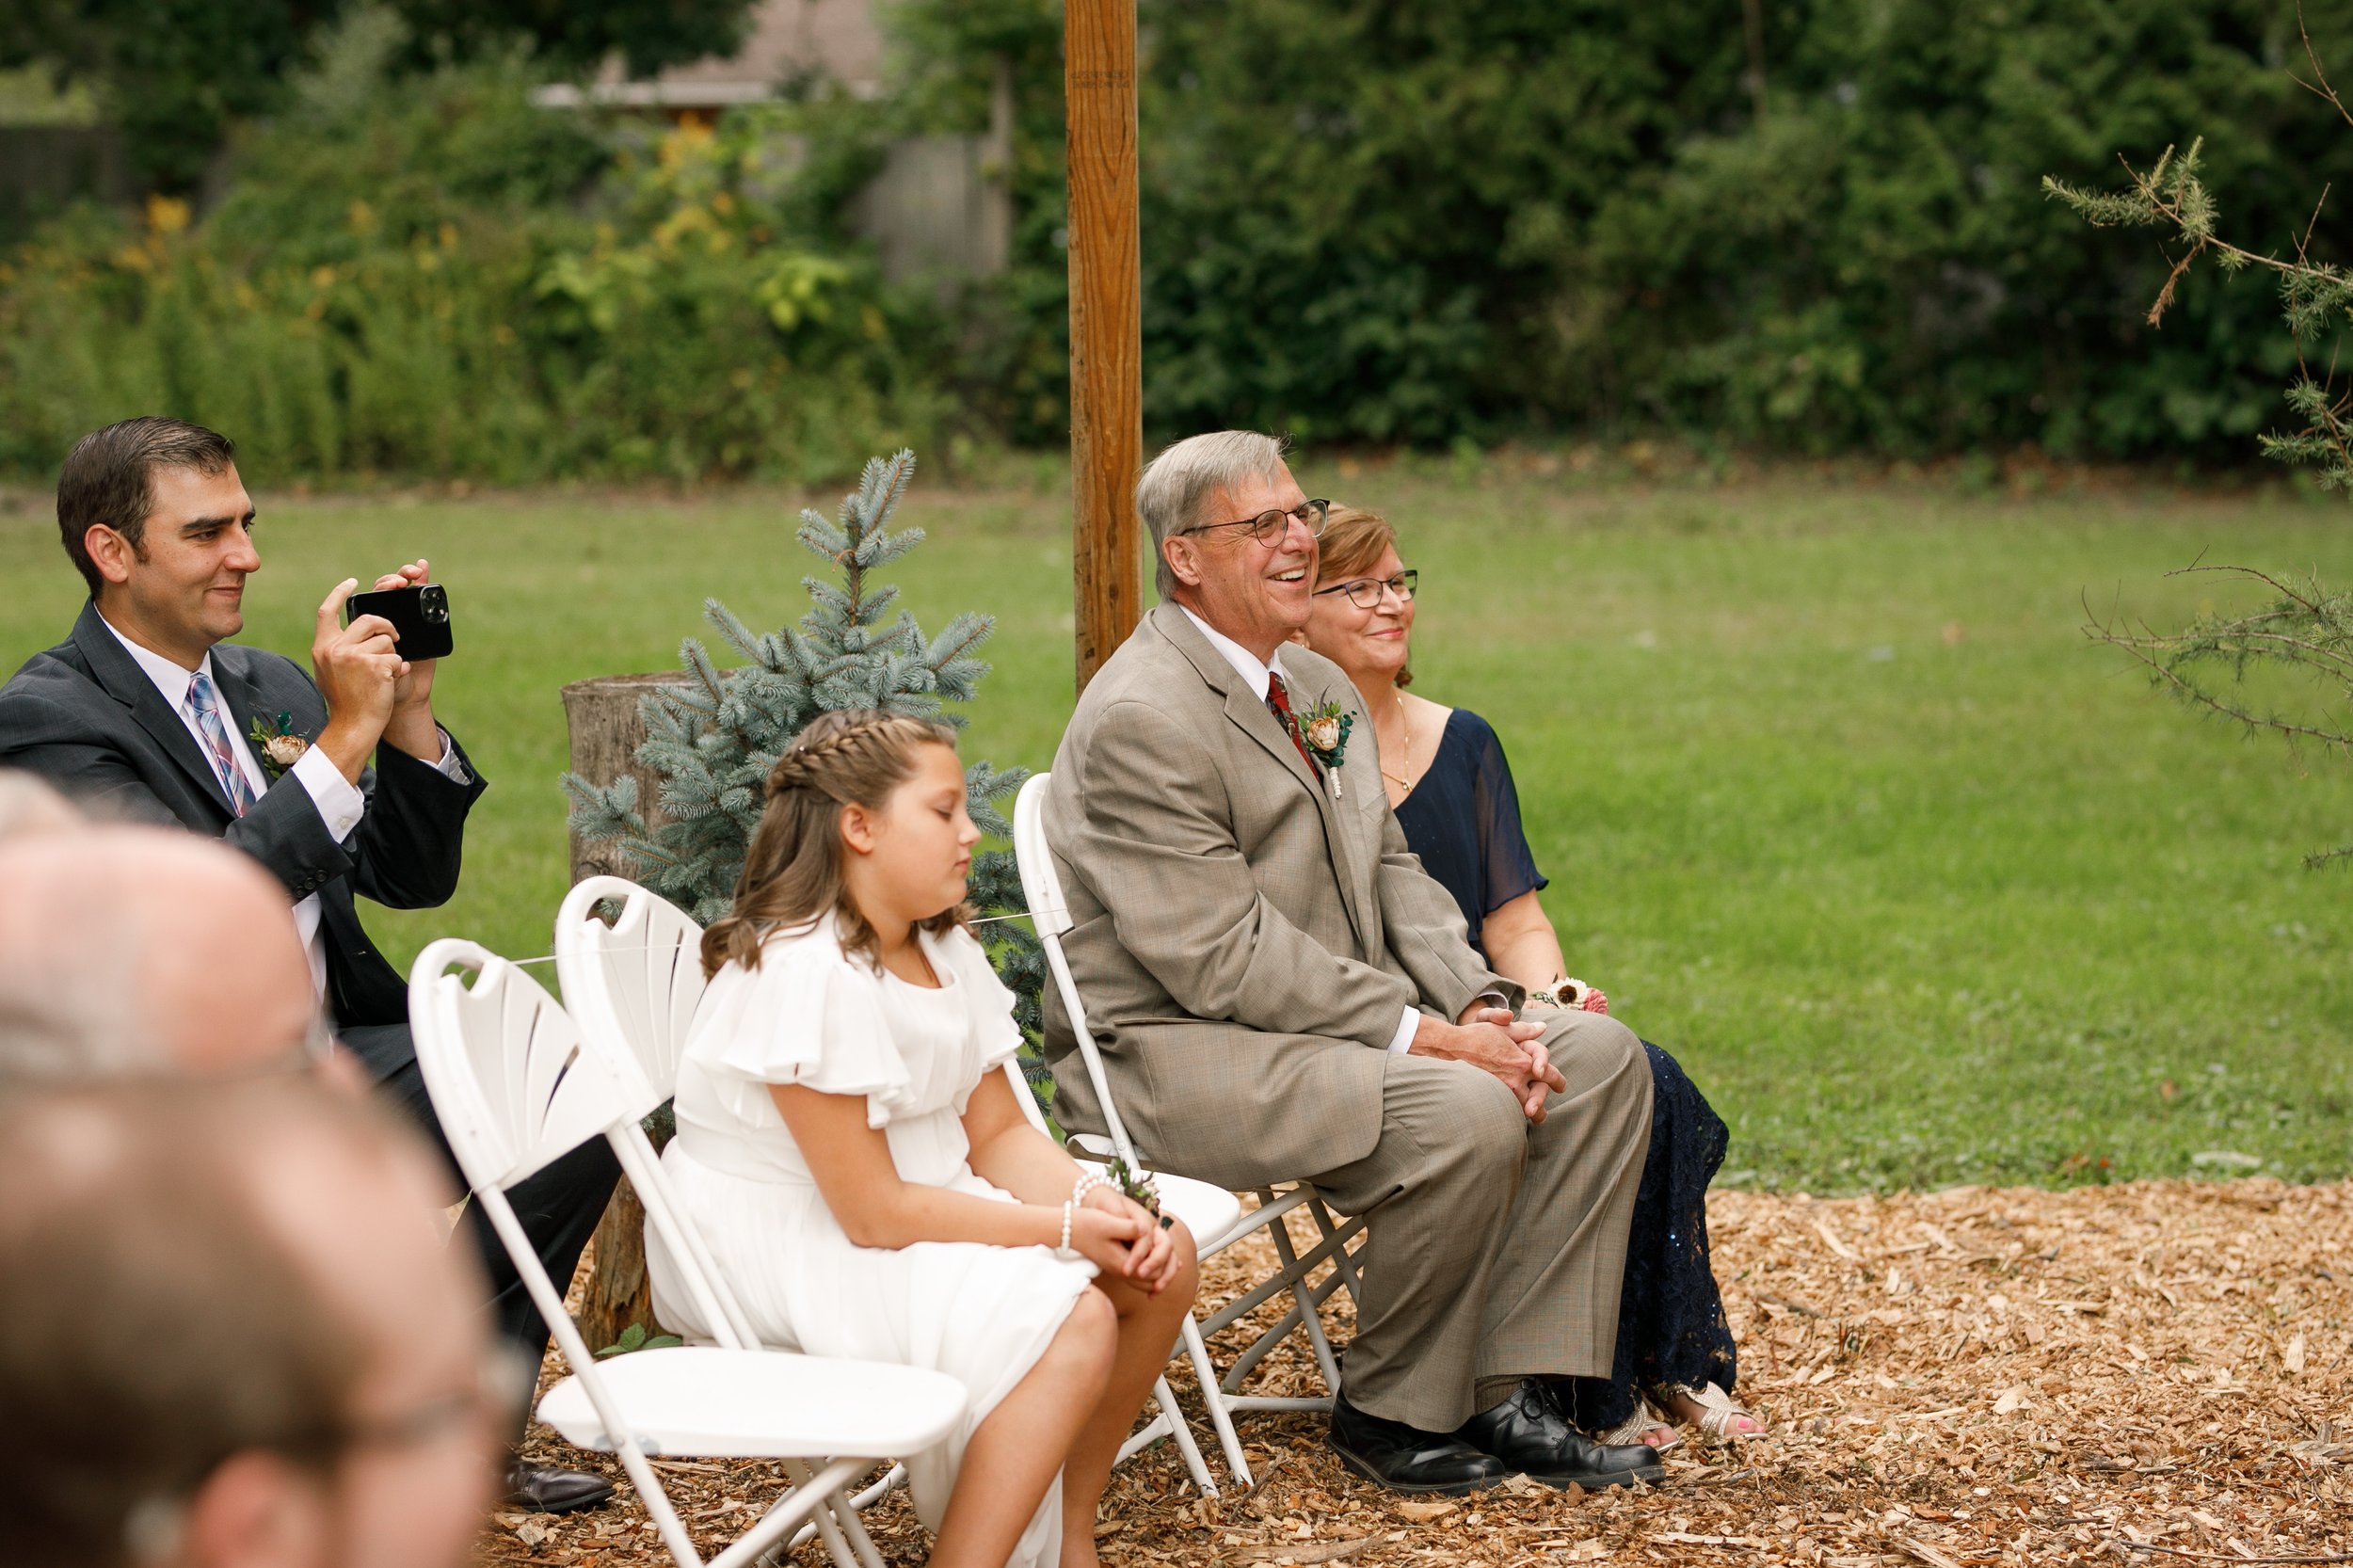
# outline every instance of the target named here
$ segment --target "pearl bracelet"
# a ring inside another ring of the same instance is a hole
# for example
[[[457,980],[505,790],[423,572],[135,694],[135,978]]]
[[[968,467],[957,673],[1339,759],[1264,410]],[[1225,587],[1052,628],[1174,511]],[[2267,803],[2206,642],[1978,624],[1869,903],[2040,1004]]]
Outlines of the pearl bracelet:
[[[1083,1255],[1073,1249],[1070,1243],[1075,1212],[1088,1192],[1097,1188],[1112,1188],[1117,1185],[1107,1176],[1097,1172],[1082,1172],[1075,1181],[1070,1197],[1064,1202],[1060,1238],[1055,1253],[1058,1259],[1066,1262],[1082,1260]]]

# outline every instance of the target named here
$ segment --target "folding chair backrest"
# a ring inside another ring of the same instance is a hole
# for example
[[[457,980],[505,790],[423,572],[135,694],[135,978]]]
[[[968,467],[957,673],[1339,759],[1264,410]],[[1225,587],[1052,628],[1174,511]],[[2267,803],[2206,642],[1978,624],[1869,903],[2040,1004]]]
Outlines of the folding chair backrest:
[[[435,1113],[476,1202],[503,1243],[540,1314],[612,1432],[627,1431],[564,1304],[563,1289],[551,1280],[505,1197],[506,1189],[589,1139],[632,1130],[654,1107],[640,1079],[623,1080],[600,1053],[584,1050],[570,1020],[550,994],[515,966],[470,941],[442,937],[423,950],[410,971],[409,1008],[416,1056]]]
[[[700,960],[702,927],[682,910],[645,888],[620,877],[600,875],[584,879],[566,896],[555,921],[554,951],[566,1006],[587,1036],[618,1041],[662,1099],[674,1094],[678,1062],[705,987]],[[609,925],[595,914],[607,902],[619,904],[618,917]]]
[[[705,984],[700,966],[702,927],[666,900],[622,877],[594,876],[576,884],[560,906],[553,934],[558,975],[586,1048],[607,1059],[617,1074],[645,1083],[658,1103],[674,1095],[679,1064]],[[726,1348],[755,1348],[759,1337],[705,1241],[680,1208],[642,1126],[632,1126],[616,1138],[616,1152],[646,1214],[647,1227],[662,1239],[680,1280],[712,1338]],[[619,914],[610,926],[596,914],[607,902],[619,904]]]
[[[1016,802],[1014,834],[1016,867],[1035,931],[1043,946],[1051,976],[1116,1152],[1133,1169],[1143,1169],[1112,1096],[1096,1045],[1063,948],[1062,936],[1074,926],[1048,840],[1047,825],[1050,803],[1050,773],[1038,773],[1023,784]]]
[[[616,1075],[601,1059],[584,1053],[573,1023],[551,994],[516,966],[471,941],[444,937],[428,945],[411,968],[408,1007],[420,1067],[439,1121],[467,1182],[478,1193],[502,1192],[616,1125],[632,1125],[660,1104],[647,1086]]]

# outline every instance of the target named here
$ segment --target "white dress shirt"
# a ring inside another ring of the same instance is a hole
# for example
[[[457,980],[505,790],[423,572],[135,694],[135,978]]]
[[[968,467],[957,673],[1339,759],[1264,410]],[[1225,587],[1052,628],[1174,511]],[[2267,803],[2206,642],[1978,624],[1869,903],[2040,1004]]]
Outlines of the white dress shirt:
[[[1215,629],[1187,606],[1178,603],[1179,608],[1263,702],[1272,687],[1271,676],[1285,674],[1281,664],[1282,650],[1278,646],[1271,662],[1262,662],[1251,651]],[[1403,1010],[1399,1027],[1386,1048],[1393,1054],[1406,1053],[1424,1015],[1410,1005]]]
[[[285,772],[303,786],[331,836],[341,844],[357,829],[365,810],[365,797],[321,749],[312,745]],[[195,675],[203,674],[218,695],[218,681],[208,651],[193,671],[136,643],[107,622],[108,628],[183,722],[207,761],[215,755],[188,699]],[[324,996],[327,975],[319,895],[313,893],[296,903],[293,910],[298,934],[307,952],[315,992]],[[270,789],[270,782],[247,736],[231,734],[231,749],[257,800]],[[443,752],[436,766],[445,775],[463,783],[466,776],[446,730],[440,731]],[[224,704],[218,708],[224,729],[232,728],[228,710]]]

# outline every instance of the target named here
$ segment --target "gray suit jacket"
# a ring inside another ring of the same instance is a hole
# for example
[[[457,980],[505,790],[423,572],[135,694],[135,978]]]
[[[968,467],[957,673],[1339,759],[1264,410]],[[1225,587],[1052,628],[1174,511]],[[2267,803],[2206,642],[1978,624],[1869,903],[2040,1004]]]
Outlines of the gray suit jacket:
[[[394,747],[383,746],[358,783],[368,804],[348,842],[335,840],[300,781],[281,776],[242,818],[236,816],[211,764],[176,713],[88,603],[66,641],[30,659],[0,691],[0,764],[32,770],[101,814],[182,826],[217,838],[251,855],[282,882],[292,899],[320,895],[330,1013],[342,1027],[406,1024],[407,984],[369,940],[355,910],[355,892],[392,908],[432,907],[446,901],[458,883],[464,819],[486,785],[468,762],[465,785]],[[274,732],[283,712],[297,734],[315,738],[328,720],[325,701],[302,667],[276,653],[223,642],[211,649],[216,684],[230,732],[243,744],[257,716]],[[401,1066],[400,1059],[367,1062],[378,1078]]]
[[[1457,905],[1411,854],[1383,792],[1369,717],[1339,667],[1294,645],[1280,654],[1295,711],[1334,699],[1356,715],[1335,801],[1258,697],[1174,603],[1157,606],[1088,685],[1055,757],[1048,834],[1075,920],[1064,945],[1124,1119],[1144,1156],[1171,1170],[1236,1188],[1313,1175],[1368,1156],[1382,1133],[1385,1053],[1408,1005],[1453,1020],[1486,988],[1518,1000],[1520,987],[1493,974],[1469,944]],[[1057,1119],[1079,1130],[1100,1130],[1103,1122],[1062,1009],[1048,988],[1045,1049],[1057,1076]]]

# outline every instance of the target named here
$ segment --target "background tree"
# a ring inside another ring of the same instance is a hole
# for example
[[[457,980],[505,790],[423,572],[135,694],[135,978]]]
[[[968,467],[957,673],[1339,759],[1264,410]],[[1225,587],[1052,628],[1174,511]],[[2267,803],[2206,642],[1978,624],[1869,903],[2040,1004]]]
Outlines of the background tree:
[[[2280,66],[2297,47],[2294,14],[2276,0],[1790,0],[1758,8],[1757,45],[1771,84],[1760,112],[1741,5],[1725,0],[1138,0],[1146,422],[1157,437],[1230,423],[1287,430],[1321,442],[1482,442],[1567,430],[1605,438],[1670,431],[1705,447],[1919,456],[2032,443],[2057,455],[2234,461],[2268,418],[2289,358],[2262,299],[2227,290],[2186,298],[2162,339],[2137,319],[2168,265],[2146,249],[2088,249],[2041,219],[2039,177],[2202,123],[2251,234],[2300,232],[2318,184],[2353,182],[2353,146],[2306,112]],[[1016,91],[1017,267],[966,315],[968,395],[1027,441],[1061,440],[1065,324],[1059,7],[1051,0],[908,0],[897,9],[913,115],[927,129],[981,130],[998,60],[1014,65]],[[2313,36],[2353,43],[2353,3],[2313,0]],[[2353,243],[2353,228],[2325,213],[2319,240]]]
[[[2218,204],[2201,177],[2202,141],[2193,141],[2185,152],[2169,146],[2145,170],[2126,162],[2128,190],[2098,193],[2046,176],[2043,189],[2095,226],[2150,227],[2166,232],[2175,248],[2169,270],[2144,317],[2151,329],[2160,327],[2183,298],[2182,287],[2200,259],[2209,259],[2226,274],[2259,271],[2275,280],[2284,311],[2296,370],[2285,398],[2302,426],[2259,437],[2267,456],[2307,468],[2324,490],[2353,491],[2353,453],[2346,427],[2353,393],[2336,381],[2334,371],[2353,312],[2353,277],[2341,265],[2312,259],[2327,191],[2287,253],[2255,250],[2221,237]],[[2314,575],[2299,584],[2249,567],[2186,568],[2218,572],[2258,584],[2268,600],[2253,612],[2207,612],[2178,632],[2161,632],[2120,616],[2089,621],[2089,635],[2123,649],[2148,669],[2153,681],[2191,707],[2246,730],[2353,758],[2353,727],[2340,710],[2353,707],[2353,596],[2328,586]],[[2312,77],[2297,81],[2329,104],[2345,128],[2353,128],[2353,116],[2329,84],[2321,56],[2306,31],[2299,41]],[[2315,684],[2333,694],[2332,712],[2312,714],[2262,688],[2265,675],[2293,676],[2305,695]],[[2349,844],[2308,856],[2313,867],[2353,855]]]

